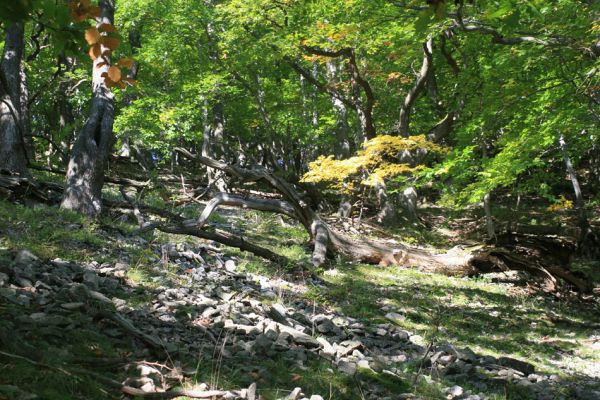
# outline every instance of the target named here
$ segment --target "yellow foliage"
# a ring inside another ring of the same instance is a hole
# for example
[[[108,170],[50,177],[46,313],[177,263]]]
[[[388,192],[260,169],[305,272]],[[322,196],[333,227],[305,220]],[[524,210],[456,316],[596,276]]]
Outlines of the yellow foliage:
[[[550,205],[547,209],[547,211],[554,212],[558,212],[564,210],[572,209],[574,207],[573,202],[573,201],[567,199],[562,195],[559,196],[559,200],[557,203]]]
[[[421,166],[413,167],[407,164],[398,162],[402,153],[406,151],[426,150],[430,152],[445,152],[444,148],[426,139],[424,135],[412,136],[407,138],[387,135],[381,135],[364,143],[361,149],[354,156],[344,160],[337,160],[332,156],[321,156],[309,165],[309,170],[302,178],[301,182],[327,183],[334,189],[347,193],[352,191],[356,184],[368,186],[374,186],[385,181],[386,179],[416,171]]]

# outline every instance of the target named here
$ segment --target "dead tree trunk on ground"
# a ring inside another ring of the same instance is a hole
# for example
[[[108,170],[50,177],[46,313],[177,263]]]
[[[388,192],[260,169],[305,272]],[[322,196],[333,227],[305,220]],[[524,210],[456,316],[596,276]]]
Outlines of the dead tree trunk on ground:
[[[178,148],[178,152],[209,167],[219,170],[229,176],[242,182],[259,181],[265,182],[283,196],[283,200],[251,198],[221,193],[211,200],[198,220],[185,224],[190,233],[200,237],[208,232],[202,229],[210,216],[220,204],[285,214],[296,219],[304,226],[314,245],[312,261],[316,267],[325,264],[327,254],[341,254],[355,261],[384,265],[407,265],[420,267],[432,271],[461,275],[474,274],[486,270],[519,269],[554,279],[554,276],[562,278],[582,291],[589,291],[591,287],[583,280],[576,277],[567,270],[555,265],[541,266],[538,261],[531,262],[502,248],[484,247],[473,250],[453,249],[443,254],[433,254],[427,250],[405,246],[399,243],[391,245],[360,239],[350,238],[330,228],[301,196],[292,185],[259,166],[249,169],[231,165],[205,157],[193,155],[186,150]],[[238,240],[234,246],[249,244]],[[272,254],[267,254],[265,258],[273,260]]]

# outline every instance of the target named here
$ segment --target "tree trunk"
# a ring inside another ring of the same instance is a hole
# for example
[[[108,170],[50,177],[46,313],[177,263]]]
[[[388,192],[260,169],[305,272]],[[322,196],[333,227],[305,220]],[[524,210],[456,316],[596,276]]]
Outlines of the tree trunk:
[[[491,196],[489,192],[485,194],[483,201],[484,201],[484,208],[486,223],[487,235],[489,240],[495,239],[495,229],[493,220],[492,216],[491,205]]]
[[[101,73],[108,72],[108,65],[99,66],[103,61],[102,56],[93,61],[93,97],[89,116],[73,146],[67,172],[64,197],[61,206],[66,209],[73,210],[92,217],[98,216],[101,211],[101,193],[104,181],[104,171],[113,142],[114,100],[114,96],[105,83]],[[100,0],[99,5],[102,11],[101,17],[97,19],[97,25],[104,23],[113,24],[114,18],[114,0]]]
[[[23,134],[23,126],[21,116],[21,64],[24,47],[24,29],[22,24],[15,23],[7,27],[2,60],[0,64],[0,170],[5,170],[16,173],[27,174],[27,158]]]
[[[580,252],[587,252],[589,247],[591,252],[598,252],[596,245],[597,240],[592,230],[586,213],[584,200],[578,179],[566,148],[566,144],[563,136],[561,135],[559,142],[568,175],[572,183],[576,201],[575,202],[576,208],[578,212],[578,223],[580,231],[578,246]]]
[[[349,130],[347,116],[347,110],[345,104],[339,99],[333,96],[330,96],[333,108],[336,118],[334,153],[336,159],[344,159],[348,157],[351,152],[348,132]],[[340,83],[338,67],[335,60],[329,60],[327,63],[328,78],[332,84]]]
[[[397,126],[398,134],[405,137],[409,136],[410,114],[415,101],[423,90],[427,81],[428,76],[430,73],[432,65],[432,38],[429,38],[423,45],[424,55],[422,65],[414,85],[407,94],[400,110],[398,125]]]

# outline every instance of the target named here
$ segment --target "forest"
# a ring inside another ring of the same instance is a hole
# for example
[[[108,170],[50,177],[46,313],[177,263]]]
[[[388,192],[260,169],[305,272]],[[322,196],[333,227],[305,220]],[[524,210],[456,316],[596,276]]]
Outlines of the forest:
[[[600,0],[0,0],[0,380],[0,399],[277,399],[300,400],[347,399],[600,400]]]

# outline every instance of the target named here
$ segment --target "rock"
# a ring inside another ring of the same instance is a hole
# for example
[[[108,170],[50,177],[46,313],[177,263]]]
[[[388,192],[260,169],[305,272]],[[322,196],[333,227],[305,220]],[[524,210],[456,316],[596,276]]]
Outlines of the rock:
[[[18,252],[13,261],[17,264],[26,265],[38,262],[39,258],[29,250],[23,249]]]
[[[395,312],[390,312],[385,315],[385,319],[386,318],[392,321],[402,321],[406,319],[407,318],[403,315]]]
[[[464,393],[464,389],[460,386],[456,385],[446,389],[445,392],[447,394],[453,398],[459,397],[463,395]]]
[[[270,348],[273,344],[273,340],[266,335],[264,334],[259,334],[256,338],[254,342],[256,347],[260,349],[266,349]]]
[[[372,370],[371,365],[370,367],[369,361],[365,359],[360,359],[357,364],[358,368]]]
[[[336,352],[334,348],[326,339],[322,337],[318,337],[317,340],[322,346],[322,350],[321,350],[323,355],[330,357],[334,356]]]
[[[318,395],[312,395],[309,400],[324,400],[322,396]]]
[[[9,276],[7,274],[0,272],[0,286],[3,286],[8,283],[9,280]]]
[[[0,297],[2,297],[11,301],[16,301],[16,290],[12,288],[0,288]]]
[[[287,310],[286,309],[283,305],[279,303],[276,303],[269,307],[267,311],[267,315],[275,321],[276,321],[283,324],[288,325],[288,322],[286,318],[287,314]]]
[[[344,360],[340,360],[337,364],[338,369],[342,372],[349,375],[353,375],[355,374],[357,370],[357,366],[355,363]]]
[[[21,277],[17,277],[15,280],[18,285],[23,288],[29,288],[33,287],[33,285],[32,281],[26,278]]]
[[[294,342],[300,345],[302,345],[308,348],[320,348],[321,344],[315,339],[311,336],[307,334],[301,332],[295,329],[279,323],[276,323],[278,328],[280,332],[286,332],[290,334]]]
[[[334,330],[335,326],[330,320],[323,320],[320,324],[316,326],[317,331],[321,333],[326,333],[330,332]]]
[[[83,283],[87,285],[90,289],[97,290],[99,286],[100,280],[100,279],[96,273],[88,271],[84,273],[83,278]]]
[[[418,335],[411,335],[409,339],[410,342],[418,346],[425,346],[426,344],[425,340],[422,336]]]
[[[534,373],[535,368],[532,364],[522,361],[508,357],[500,357],[497,362],[499,365],[511,368],[518,371],[522,372],[526,376]]]
[[[575,399],[580,400],[600,400],[600,390],[595,390],[591,388],[579,387],[577,387],[572,391]]]
[[[226,259],[224,266],[227,271],[231,272],[235,272],[236,268],[235,260],[229,259],[227,261]]]
[[[153,367],[143,364],[137,366],[137,369],[142,377],[148,377],[155,376],[156,378],[160,378],[162,374],[159,370]]]
[[[297,387],[292,390],[292,391],[286,398],[286,400],[298,400],[302,394],[301,392],[301,388],[299,387]]]
[[[347,355],[352,353],[355,350],[359,349],[363,347],[363,345],[361,342],[354,340],[347,340],[342,342],[337,346],[337,347],[336,351],[338,355],[338,357],[343,357]]]

